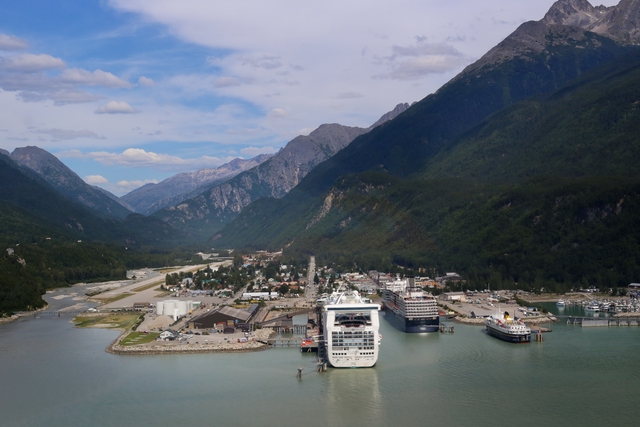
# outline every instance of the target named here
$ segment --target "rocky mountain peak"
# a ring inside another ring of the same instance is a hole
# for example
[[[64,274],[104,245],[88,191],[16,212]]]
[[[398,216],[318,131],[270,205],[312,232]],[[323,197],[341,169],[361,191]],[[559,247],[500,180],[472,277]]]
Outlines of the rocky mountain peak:
[[[608,36],[619,42],[629,44],[640,44],[640,0],[621,0],[617,6],[609,7],[599,20],[591,24],[588,28],[591,31]]]
[[[533,55],[547,52],[555,46],[571,46],[584,49],[603,43],[593,37],[593,33],[612,40],[620,46],[640,45],[640,0],[621,0],[618,5],[608,7],[600,5],[595,7],[587,0],[557,0],[541,20],[525,22],[506,38],[451,81],[453,81],[473,75],[485,67],[493,67],[517,57],[527,60]]]
[[[621,0],[617,6],[606,7],[601,5],[596,7],[592,6],[587,0],[560,0],[554,3],[541,22],[548,25],[562,25],[578,27],[613,39],[620,43],[627,44],[640,44],[640,0]]]
[[[607,8],[595,8],[586,0],[560,0],[555,2],[541,21],[546,24],[565,25],[577,26],[583,28],[585,28],[592,24],[606,14]]]
[[[374,124],[369,127],[370,130],[388,121],[393,119],[408,109],[411,106],[407,103],[400,103],[392,110],[388,112],[381,116],[379,120],[377,120]]]

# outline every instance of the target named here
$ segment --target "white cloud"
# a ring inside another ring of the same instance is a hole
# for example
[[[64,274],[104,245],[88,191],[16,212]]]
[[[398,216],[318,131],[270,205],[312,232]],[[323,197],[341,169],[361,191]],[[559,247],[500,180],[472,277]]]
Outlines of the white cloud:
[[[373,78],[378,79],[413,80],[417,80],[422,78],[431,74],[440,74],[445,73],[460,67],[466,62],[459,57],[454,57],[438,55],[433,56],[413,58],[394,65],[392,70],[388,72],[374,75]]]
[[[138,80],[138,84],[145,87],[154,87],[156,83],[151,79],[144,76],[140,76]]]
[[[56,105],[63,105],[77,103],[83,103],[94,102],[104,97],[96,95],[86,92],[75,90],[59,90],[47,94],[48,98],[52,99]],[[21,92],[21,97],[25,100],[24,96],[25,92]],[[35,96],[39,96],[36,93]]]
[[[132,87],[131,83],[118,77],[111,73],[100,70],[90,71],[78,68],[64,69],[58,78],[62,82],[82,86],[99,86],[111,88],[128,88]]]
[[[183,158],[168,154],[157,153],[139,148],[129,148],[119,153],[104,151],[97,151],[84,153],[76,149],[58,152],[56,156],[60,158],[89,159],[96,161],[101,164],[107,166],[112,166],[116,165],[134,168],[143,167],[152,168],[165,171],[186,171],[219,166],[230,159],[208,156],[202,156],[195,158]]]
[[[274,153],[278,152],[279,149],[277,148],[272,147],[268,146],[269,147],[250,147],[244,148],[240,150],[240,153],[246,156],[254,157],[261,154]]]
[[[64,61],[59,58],[44,54],[34,55],[36,54],[24,54],[16,55],[5,58],[0,58],[0,69],[9,71],[18,72],[31,73],[41,71],[56,69],[61,69],[66,67]]]
[[[214,81],[213,86],[217,88],[231,87],[238,86],[241,84],[239,80],[233,77],[220,77]]]
[[[104,177],[100,175],[90,175],[85,177],[84,181],[90,185],[101,185],[108,184],[109,181]]]
[[[284,109],[280,108],[273,108],[268,114],[269,117],[274,118],[283,118],[287,116],[288,116],[288,114]]]
[[[24,40],[17,37],[3,34],[0,34],[0,50],[5,51],[21,50],[29,48],[28,42]]]
[[[282,67],[283,65],[279,57],[275,56],[263,55],[259,57],[246,57],[242,58],[242,65],[247,66],[254,68],[261,68],[267,70],[274,70]]]
[[[95,110],[94,114],[132,114],[138,112],[126,102],[122,101],[123,102],[111,101]]]
[[[32,129],[32,132],[40,134],[45,134],[50,136],[51,138],[63,140],[68,140],[82,138],[94,138],[99,139],[100,137],[95,133],[89,130],[84,130],[78,131],[63,129],[53,128],[48,129]]]

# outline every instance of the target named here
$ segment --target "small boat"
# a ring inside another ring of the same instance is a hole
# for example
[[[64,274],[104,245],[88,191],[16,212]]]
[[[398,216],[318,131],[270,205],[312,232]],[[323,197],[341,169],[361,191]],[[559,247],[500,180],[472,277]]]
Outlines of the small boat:
[[[585,312],[600,312],[600,307],[598,303],[596,302],[592,302],[584,307]]]
[[[564,300],[561,299],[556,302],[556,306],[561,307],[565,307],[566,304]]]

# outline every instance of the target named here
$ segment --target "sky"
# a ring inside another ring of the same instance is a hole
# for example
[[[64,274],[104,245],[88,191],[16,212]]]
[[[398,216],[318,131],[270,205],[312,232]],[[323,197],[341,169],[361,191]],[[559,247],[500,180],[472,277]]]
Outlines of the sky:
[[[100,186],[120,196],[148,182],[158,182],[178,173],[219,166],[235,158],[250,158],[262,153],[275,153],[297,135],[306,134],[326,122],[366,128],[399,103],[419,101],[436,90],[514,31],[522,22],[542,19],[554,0],[364,0],[336,1],[248,0],[240,1],[204,0],[7,0],[0,3],[0,147],[12,152],[16,147],[37,146],[55,155],[89,184]],[[591,4],[616,5],[619,0],[602,0]]]

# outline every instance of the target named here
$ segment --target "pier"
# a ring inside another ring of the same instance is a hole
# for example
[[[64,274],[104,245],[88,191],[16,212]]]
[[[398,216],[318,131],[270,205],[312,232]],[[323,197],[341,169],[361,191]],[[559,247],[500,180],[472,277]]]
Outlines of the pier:
[[[298,347],[302,345],[303,338],[297,337],[299,338],[270,338],[265,342],[272,347]]]
[[[567,325],[579,325],[583,327],[610,327],[617,326],[615,327],[626,326],[640,326],[640,317],[636,317],[612,318],[595,318],[573,317],[567,317]]]

